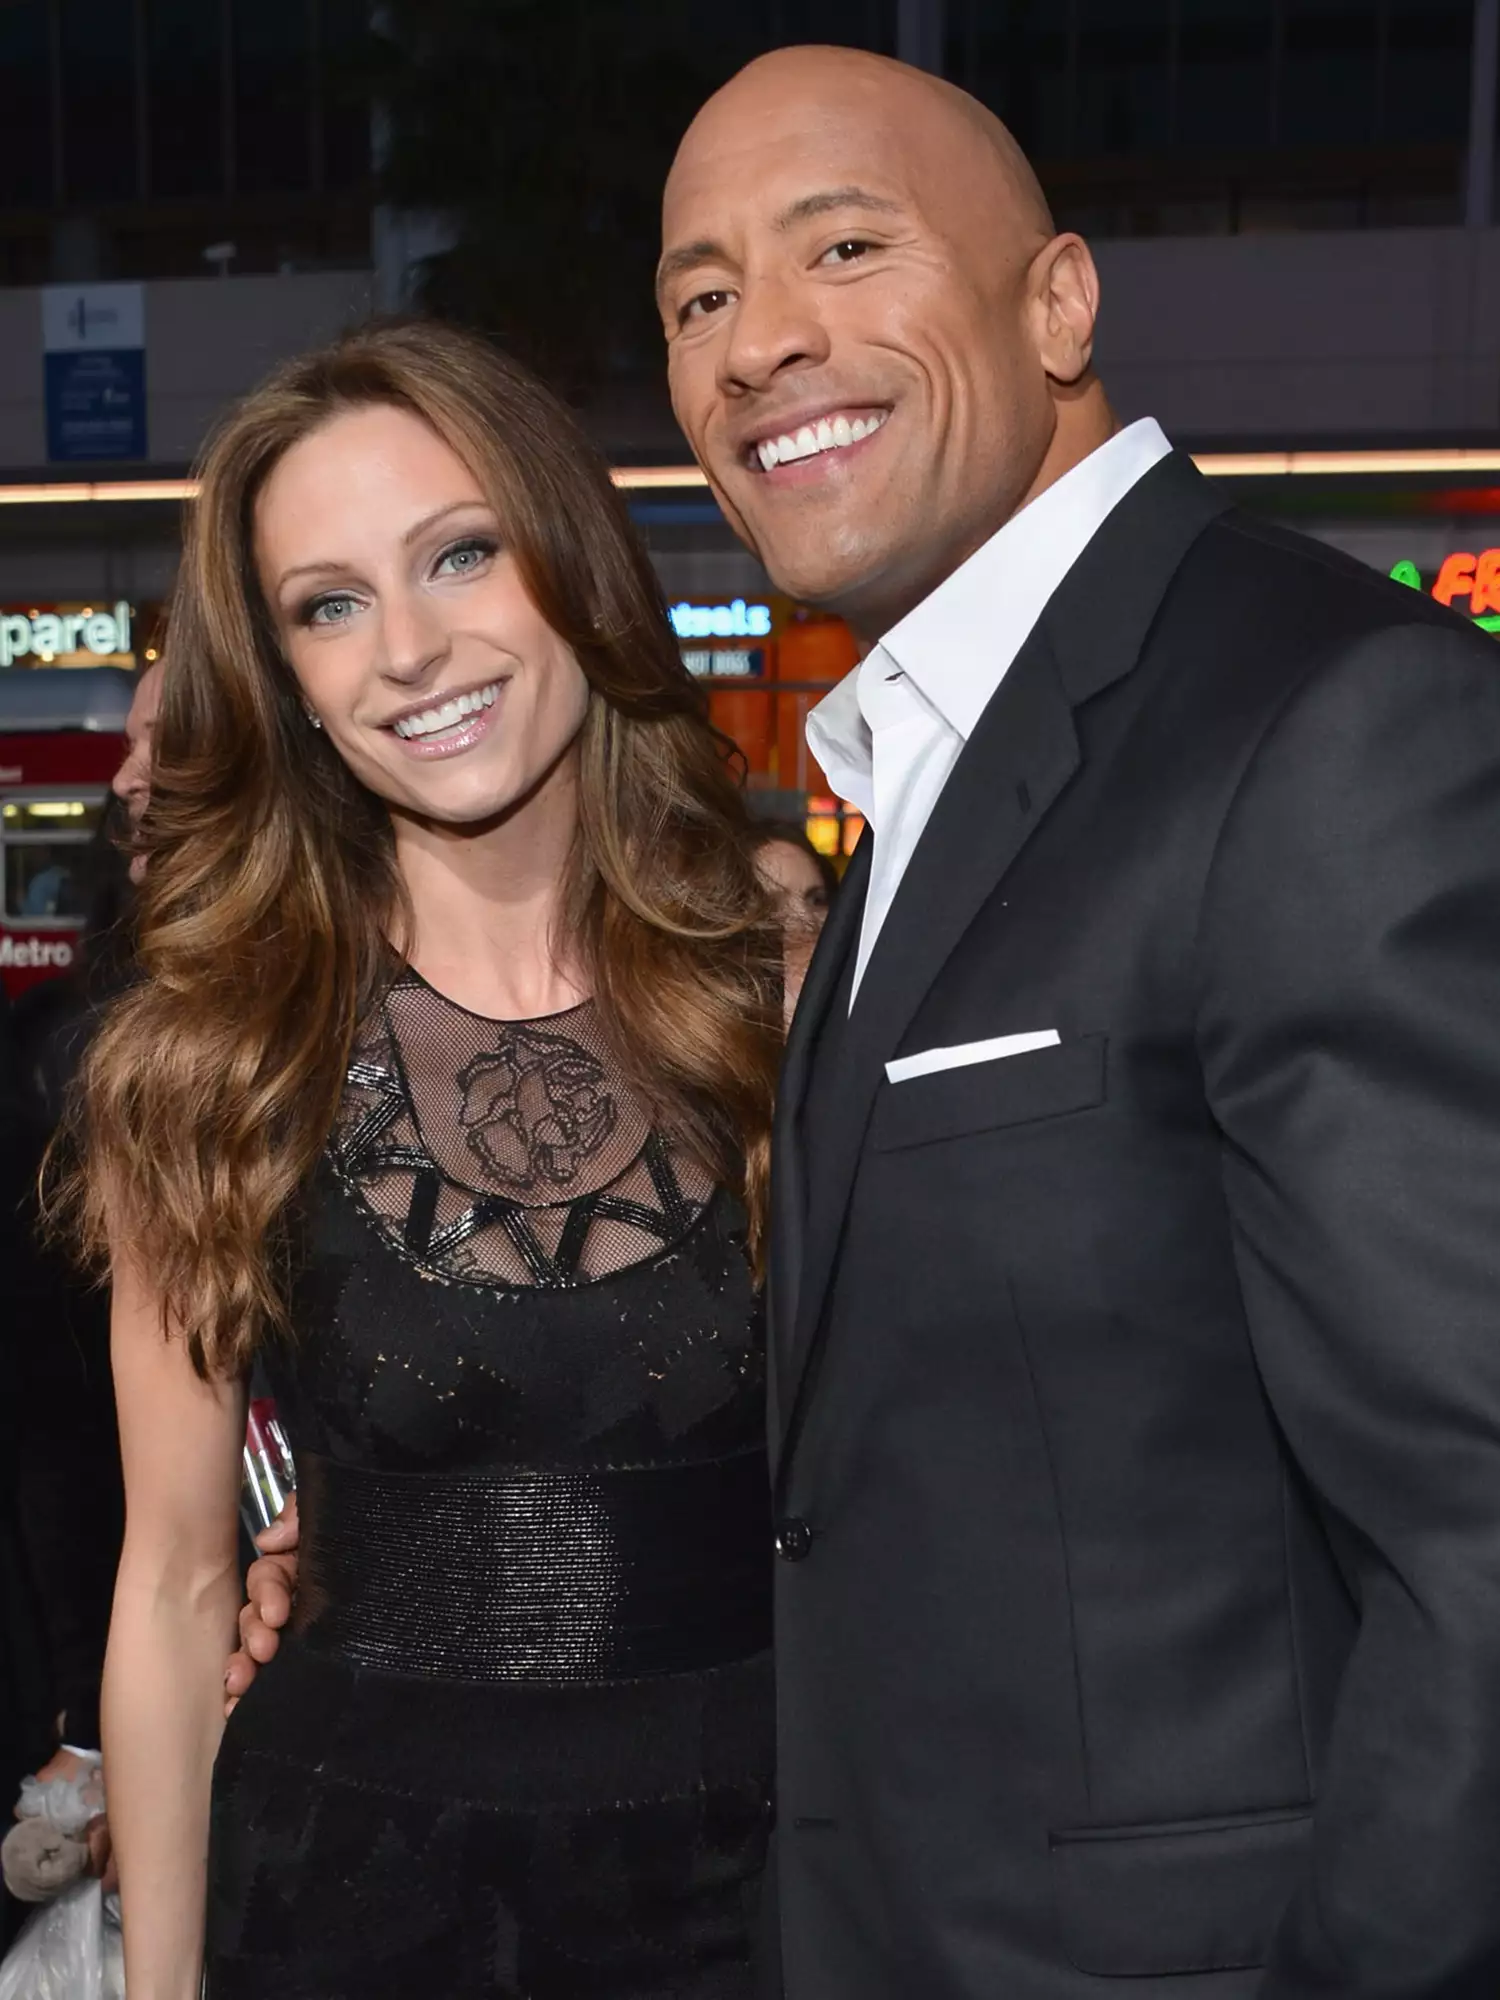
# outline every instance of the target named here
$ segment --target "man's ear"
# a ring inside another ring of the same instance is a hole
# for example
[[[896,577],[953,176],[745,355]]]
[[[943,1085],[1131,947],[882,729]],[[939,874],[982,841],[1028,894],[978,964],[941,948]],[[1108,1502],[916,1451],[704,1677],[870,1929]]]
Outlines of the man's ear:
[[[1034,257],[1028,273],[1028,288],[1039,357],[1048,376],[1065,387],[1077,383],[1090,368],[1099,299],[1099,279],[1092,255],[1082,237],[1069,233],[1052,238]]]

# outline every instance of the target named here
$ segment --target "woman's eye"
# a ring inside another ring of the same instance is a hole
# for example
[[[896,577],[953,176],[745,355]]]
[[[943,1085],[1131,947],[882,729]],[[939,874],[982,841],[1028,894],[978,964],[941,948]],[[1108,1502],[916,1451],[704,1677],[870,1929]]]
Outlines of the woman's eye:
[[[728,290],[713,290],[698,295],[686,303],[680,314],[680,320],[684,323],[694,319],[704,318],[720,311],[730,302],[732,295]]]
[[[830,262],[847,263],[856,261],[863,257],[873,246],[866,241],[859,239],[846,239],[830,247],[824,254],[820,261],[826,264]]]
[[[328,626],[345,621],[354,608],[354,600],[351,595],[343,593],[332,593],[313,600],[304,608],[303,623],[315,626]]]
[[[480,569],[495,552],[495,544],[482,538],[473,538],[454,545],[440,555],[434,571],[434,575],[469,575]]]

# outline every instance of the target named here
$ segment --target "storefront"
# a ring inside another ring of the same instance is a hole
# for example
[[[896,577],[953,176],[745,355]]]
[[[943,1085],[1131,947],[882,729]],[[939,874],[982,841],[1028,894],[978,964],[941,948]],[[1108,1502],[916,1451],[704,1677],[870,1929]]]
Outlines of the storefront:
[[[161,615],[160,604],[136,605],[122,598],[111,602],[0,603],[0,669],[68,668],[89,669],[108,667],[130,669],[156,658],[154,639]]]
[[[836,796],[808,751],[805,734],[806,713],[854,666],[859,655],[846,625],[769,593],[765,597],[709,603],[682,597],[669,608],[687,669],[708,684],[710,721],[736,744],[744,760],[752,807],[760,817],[801,824],[816,848],[838,861],[848,858],[864,822]]]
[[[92,878],[89,849],[101,830],[111,780],[124,754],[124,727],[134,686],[129,672],[113,666],[71,671],[0,672],[0,980],[10,995],[73,964],[89,913]]]

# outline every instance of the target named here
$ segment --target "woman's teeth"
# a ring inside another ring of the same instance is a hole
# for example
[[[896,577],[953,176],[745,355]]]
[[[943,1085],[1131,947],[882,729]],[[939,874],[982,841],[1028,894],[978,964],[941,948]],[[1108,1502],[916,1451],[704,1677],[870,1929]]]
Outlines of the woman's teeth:
[[[866,417],[851,419],[841,416],[801,427],[795,435],[786,434],[759,442],[755,448],[764,470],[769,471],[777,465],[795,461],[855,443],[879,429],[886,420],[889,412],[879,412]]]
[[[392,726],[397,735],[406,738],[425,736],[452,728],[473,714],[492,705],[498,696],[502,684],[498,682],[471,693],[463,694],[425,711],[397,719]]]

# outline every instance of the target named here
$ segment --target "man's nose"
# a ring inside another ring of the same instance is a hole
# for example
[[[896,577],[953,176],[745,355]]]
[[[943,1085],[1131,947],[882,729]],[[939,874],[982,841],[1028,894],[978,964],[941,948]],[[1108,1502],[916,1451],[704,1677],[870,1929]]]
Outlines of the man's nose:
[[[721,359],[722,387],[731,392],[764,389],[784,370],[818,365],[828,358],[831,343],[814,301],[805,288],[784,279],[760,278],[744,282]]]

